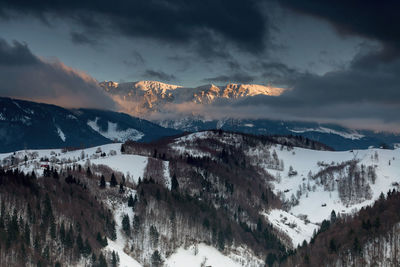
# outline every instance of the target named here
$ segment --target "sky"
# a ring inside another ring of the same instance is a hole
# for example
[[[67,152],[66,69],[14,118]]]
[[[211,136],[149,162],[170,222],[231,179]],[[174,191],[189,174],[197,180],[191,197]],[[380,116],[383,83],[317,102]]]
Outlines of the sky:
[[[287,92],[279,97],[254,97],[216,107],[214,112],[240,117],[250,117],[256,114],[266,114],[270,118],[319,121],[324,122],[338,122],[347,126],[399,132],[400,126],[399,112],[400,108],[400,30],[393,25],[399,25],[400,19],[396,12],[400,4],[394,1],[357,0],[353,1],[333,0],[322,1],[314,0],[299,1],[293,0],[172,0],[92,1],[6,0],[0,2],[0,95],[41,101],[69,107],[86,107],[118,109],[115,103],[98,87],[97,82],[107,80],[122,82],[144,80],[154,80],[191,87],[212,83],[222,85],[231,82],[265,84],[287,88]]]

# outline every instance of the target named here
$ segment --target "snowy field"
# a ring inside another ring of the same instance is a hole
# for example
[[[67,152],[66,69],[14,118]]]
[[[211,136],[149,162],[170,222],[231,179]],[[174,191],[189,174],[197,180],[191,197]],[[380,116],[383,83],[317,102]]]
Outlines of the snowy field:
[[[319,226],[315,224],[311,223],[306,223],[302,220],[295,216],[282,210],[274,209],[269,212],[263,214],[273,226],[281,231],[291,238],[292,244],[295,247],[302,244],[304,240],[308,241],[312,238],[314,230],[318,230]]]
[[[0,159],[2,166],[16,168],[26,173],[31,172],[34,170],[39,177],[43,172],[43,165],[48,165],[57,169],[75,164],[79,164],[83,166],[88,163],[107,166],[115,171],[123,173],[127,180],[136,183],[140,177],[143,178],[144,171],[147,164],[148,158],[144,156],[125,154],[121,154],[120,150],[121,146],[121,143],[114,143],[95,147],[64,152],[60,149],[28,150],[23,150],[12,153],[6,153],[0,154]],[[10,161],[12,157],[19,159],[20,163],[12,164]],[[27,160],[25,163],[25,156],[27,156]],[[105,156],[100,155],[105,152]],[[167,163],[163,164],[168,167]],[[169,178],[169,174],[165,177]]]
[[[241,266],[239,263],[235,262],[231,259],[220,252],[216,249],[205,244],[201,243],[195,246],[193,245],[186,249],[182,247],[177,249],[177,251],[170,256],[165,262],[165,266],[172,267],[204,266],[223,267],[228,266],[233,267],[237,267]]]

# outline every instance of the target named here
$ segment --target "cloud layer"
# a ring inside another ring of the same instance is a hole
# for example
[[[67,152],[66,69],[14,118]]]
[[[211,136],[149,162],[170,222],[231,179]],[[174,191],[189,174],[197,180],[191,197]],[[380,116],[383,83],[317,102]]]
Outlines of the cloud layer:
[[[178,0],[167,0],[163,1],[151,0],[147,1],[135,0],[130,1],[116,0],[112,2],[103,0],[95,1],[80,1],[76,0],[64,1],[50,1],[44,0],[34,1],[24,0],[20,1],[6,0],[0,2],[0,15],[4,18],[11,18],[16,15],[30,15],[38,18],[51,25],[54,20],[58,18],[68,19],[79,25],[82,33],[73,32],[71,36],[75,42],[80,43],[92,40],[81,34],[88,35],[110,33],[124,35],[130,37],[147,37],[169,42],[180,43],[197,42],[199,36],[205,37],[215,33],[249,51],[262,51],[265,46],[265,40],[268,36],[268,20],[260,10],[258,1],[250,0],[246,1],[236,0],[194,0],[190,1]]]
[[[104,38],[117,35],[133,40],[138,39],[174,46],[181,44],[183,53],[175,57],[171,56],[171,60],[182,61],[183,70],[195,65],[201,59],[208,62],[214,73],[198,77],[199,82],[221,84],[230,82],[251,83],[258,81],[269,81],[275,86],[291,88],[280,97],[257,96],[231,103],[220,102],[205,108],[188,104],[173,105],[168,108],[174,114],[196,112],[210,116],[257,117],[327,121],[359,122],[357,127],[394,128],[400,126],[400,120],[397,114],[400,109],[400,32],[399,28],[400,18],[397,13],[400,3],[393,1],[382,2],[370,0],[363,1],[275,0],[268,1],[256,0],[245,1],[209,0],[125,1],[117,0],[112,3],[101,0],[94,3],[77,1],[13,1],[8,0],[0,2],[0,17],[4,19],[18,19],[21,15],[42,20],[45,24],[52,25],[61,20],[71,26],[70,38],[77,45],[97,45]],[[372,40],[375,47],[360,46],[358,54],[347,61],[345,67],[338,67],[323,75],[300,71],[287,64],[268,58],[268,50],[272,37],[271,10],[264,8],[266,3],[277,4],[297,16],[311,16],[329,22],[341,36],[358,36]],[[11,45],[0,41],[0,80],[3,85],[1,91],[2,95],[47,101],[54,103],[72,103],[76,106],[108,107],[114,104],[99,90],[95,80],[58,62],[49,62],[34,56],[24,44],[16,42]],[[137,71],[144,78],[170,82],[179,80],[180,72],[172,72],[169,66],[144,66]],[[126,67],[142,66],[146,60],[136,51],[133,60],[124,60]],[[226,66],[223,70],[213,69],[217,64]],[[239,55],[248,55],[245,62],[240,61]]]
[[[71,68],[58,61],[54,61],[50,62],[39,58],[32,54],[27,45],[15,41],[11,44],[0,38],[0,96],[4,96],[47,103],[54,104],[70,108],[82,107],[106,109],[114,109],[115,105],[111,98],[105,94],[96,81],[88,75],[84,73]]]
[[[325,1],[313,0],[304,1],[290,0],[279,0],[278,2],[284,6],[298,12],[321,18],[332,23],[341,34],[359,35],[367,38],[381,41],[387,49],[398,50],[400,42],[399,28],[394,25],[400,25],[400,16],[397,14],[400,7],[400,2],[396,1],[391,1],[357,0],[353,1],[339,0],[329,0]]]

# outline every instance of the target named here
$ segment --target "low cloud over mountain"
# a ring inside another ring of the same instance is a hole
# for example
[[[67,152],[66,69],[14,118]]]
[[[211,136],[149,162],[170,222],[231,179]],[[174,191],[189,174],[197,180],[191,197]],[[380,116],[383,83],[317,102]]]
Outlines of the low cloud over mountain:
[[[116,106],[110,97],[104,93],[102,89],[98,86],[97,81],[85,73],[74,69],[67,66],[58,60],[50,61],[40,58],[34,55],[25,44],[15,41],[11,44],[0,38],[0,79],[1,83],[0,90],[0,95],[9,97],[48,103],[55,104],[66,107],[84,107],[114,109]]]

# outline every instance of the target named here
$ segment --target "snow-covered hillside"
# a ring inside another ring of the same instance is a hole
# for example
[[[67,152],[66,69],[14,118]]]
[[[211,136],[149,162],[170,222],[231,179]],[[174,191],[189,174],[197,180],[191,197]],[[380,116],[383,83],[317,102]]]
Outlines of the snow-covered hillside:
[[[390,150],[379,149],[357,150],[339,152],[317,151],[299,148],[290,149],[277,147],[274,148],[257,148],[249,150],[248,154],[252,156],[254,160],[253,164],[257,164],[276,178],[271,183],[274,191],[286,205],[287,212],[308,223],[298,231],[307,233],[304,237],[308,242],[312,235],[308,229],[310,224],[319,224],[325,219],[329,219],[333,209],[336,214],[351,214],[363,207],[372,204],[382,194],[393,188],[399,189],[400,177],[400,149]],[[292,238],[294,245],[301,244],[302,240],[298,237],[298,233],[291,233],[285,230],[287,224],[277,224],[277,216],[276,211],[270,211],[267,215],[271,223],[287,233]],[[275,156],[280,164],[274,165],[267,159]]]
[[[292,148],[280,145],[264,145],[260,143],[246,148],[245,152],[251,164],[260,168],[265,172],[269,174],[266,178],[266,182],[270,184],[275,194],[279,196],[283,203],[283,210],[260,211],[277,229],[290,237],[294,246],[311,239],[313,232],[324,219],[329,219],[333,210],[338,214],[352,214],[361,208],[371,204],[378,199],[381,193],[385,193],[394,188],[399,189],[400,179],[400,149],[391,150],[387,149],[373,149],[342,151],[338,152],[330,151],[322,151],[300,148],[296,147]],[[199,157],[212,156],[208,151],[199,146],[201,140],[212,139],[241,148],[243,140],[240,135],[225,133],[221,135],[215,132],[206,131],[188,135],[175,140],[171,147],[181,154],[188,154]]]
[[[279,233],[285,235],[291,241],[283,243],[293,247],[302,244],[304,240],[309,241],[324,219],[329,219],[333,210],[337,216],[352,214],[361,208],[371,204],[383,194],[394,188],[399,189],[400,177],[400,149],[389,150],[378,149],[355,150],[338,152],[314,150],[296,147],[290,147],[256,140],[263,140],[238,134],[213,131],[207,131],[187,135],[172,140],[168,145],[169,151],[166,159],[149,157],[149,153],[133,154],[121,153],[121,143],[117,143],[70,151],[57,149],[39,150],[23,150],[10,153],[0,154],[1,165],[5,168],[18,169],[26,173],[34,171],[39,177],[47,166],[59,170],[80,165],[84,167],[91,166],[94,172],[100,176],[101,166],[106,166],[114,172],[124,176],[127,181],[137,184],[140,176],[142,179],[154,166],[158,166],[160,175],[163,180],[162,184],[167,190],[171,190],[170,160],[174,157],[206,157],[218,162],[220,155],[225,154],[218,149],[217,143],[232,146],[242,151],[247,163],[253,166],[264,177],[264,181],[281,200],[283,208],[262,209],[258,211]],[[259,266],[257,257],[237,244],[223,253],[205,244],[189,245],[189,247],[179,247],[164,260],[168,266],[181,266],[186,261],[203,263],[215,266],[236,266]],[[106,251],[118,251],[121,261],[126,266],[137,265],[143,261],[143,256],[134,260],[126,249],[131,243],[124,235],[118,232],[116,241],[110,240]],[[113,210],[117,228],[121,227],[122,215],[127,214],[132,222],[134,213],[127,205],[126,196],[118,199],[106,196],[106,204]],[[137,194],[133,189],[127,189],[127,194]],[[161,234],[163,228],[158,226]],[[213,151],[212,147],[218,150]]]
[[[138,155],[124,154],[120,153],[121,143],[114,143],[80,150],[68,151],[60,149],[30,150],[23,150],[10,153],[6,153],[0,154],[1,165],[6,168],[17,168],[21,171],[28,173],[35,171],[38,176],[42,175],[43,171],[47,165],[51,168],[60,169],[64,167],[81,165],[84,166],[88,164],[103,165],[107,166],[116,172],[121,172],[127,180],[137,183],[139,177],[143,178],[144,171],[147,164],[147,157]]]
[[[140,155],[121,153],[121,143],[115,143],[106,145],[72,151],[67,151],[59,149],[33,150],[25,150],[0,154],[0,161],[3,168],[10,169],[15,169],[17,168],[25,173],[31,173],[33,170],[39,178],[47,167],[59,170],[80,165],[84,168],[90,165],[97,175],[101,175],[103,173],[97,173],[95,166],[100,167],[103,165],[109,167],[112,171],[122,173],[127,181],[138,183],[139,177],[143,178],[148,167],[149,157]],[[166,266],[201,266],[201,263],[217,267],[232,266],[247,266],[252,267],[263,265],[263,261],[255,256],[251,250],[242,245],[232,246],[229,250],[229,254],[225,255],[220,251],[213,247],[205,244],[199,244],[196,247],[196,255],[194,255],[194,246],[188,248],[180,247],[168,257],[164,259]],[[129,195],[136,196],[136,191],[127,186],[123,195],[119,194],[115,195],[111,190],[109,196],[107,189],[101,193],[100,199],[113,211],[116,224],[116,240],[112,240],[108,239],[108,244],[103,250],[105,254],[109,255],[113,252],[117,253],[119,260],[119,266],[144,266],[129,251],[133,243],[122,231],[122,220],[124,215],[128,215],[131,222],[133,222],[135,213],[133,212],[132,208],[127,206],[127,199]],[[165,187],[171,190],[171,181],[168,161],[162,161],[165,180]],[[150,259],[151,254],[145,254],[144,258]],[[187,265],[189,261],[192,265]]]
[[[277,209],[273,209],[266,213],[262,213],[262,215],[266,216],[271,224],[277,229],[289,237],[292,241],[292,245],[296,246],[302,244],[304,240],[309,241],[313,235],[314,231],[320,227],[315,224],[310,222],[306,222],[303,220],[285,211]]]
[[[230,257],[223,254],[215,248],[202,243],[199,244],[193,245],[185,249],[186,248],[181,247],[166,260],[165,266],[168,267],[206,266],[223,267],[228,266],[233,267],[246,266],[250,267],[254,266],[262,266],[263,262],[258,259],[253,257],[249,258],[245,258],[246,254],[240,256],[232,253]],[[241,259],[239,258],[244,257]]]

